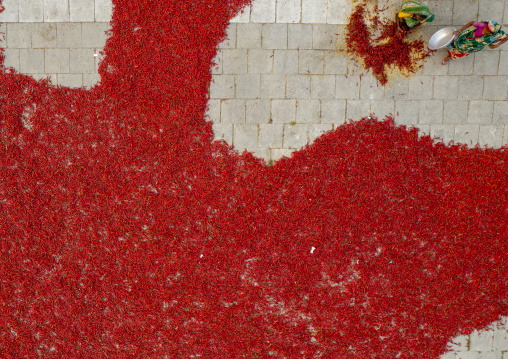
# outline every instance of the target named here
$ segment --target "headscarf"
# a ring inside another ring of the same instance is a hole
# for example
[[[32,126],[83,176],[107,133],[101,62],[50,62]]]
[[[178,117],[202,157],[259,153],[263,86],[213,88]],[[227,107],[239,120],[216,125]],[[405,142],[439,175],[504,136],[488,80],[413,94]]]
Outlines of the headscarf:
[[[460,34],[459,34],[458,38],[448,47],[457,49],[462,52],[467,53],[477,52],[482,50],[486,46],[496,41],[504,38],[508,36],[505,32],[501,30],[501,26],[495,21],[489,21],[487,25],[492,32],[483,35],[483,36],[478,38],[474,38],[474,32],[476,31],[476,27],[472,26],[468,29]]]
[[[408,27],[411,28],[419,23],[428,22],[433,22],[435,15],[429,12],[429,8],[416,1],[407,1],[404,2],[398,15],[400,17],[404,19]],[[418,18],[424,19],[422,21],[416,20]]]

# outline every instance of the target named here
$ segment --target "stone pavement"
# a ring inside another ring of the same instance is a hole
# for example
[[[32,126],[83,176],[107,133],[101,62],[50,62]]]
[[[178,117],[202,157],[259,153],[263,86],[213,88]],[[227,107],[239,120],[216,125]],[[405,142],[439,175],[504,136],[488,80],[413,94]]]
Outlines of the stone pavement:
[[[424,133],[473,146],[477,144],[498,147],[508,143],[508,43],[494,50],[488,49],[444,66],[439,64],[447,51],[440,50],[426,62],[421,70],[411,78],[395,77],[387,87],[378,86],[371,74],[365,73],[342,52],[345,27],[351,8],[350,0],[255,0],[228,26],[228,39],[219,45],[211,86],[208,116],[214,123],[216,138],[222,138],[240,150],[246,149],[269,162],[288,155],[325,132],[343,124],[347,119],[359,119],[372,113],[381,118],[393,113],[396,123],[420,128]],[[5,48],[5,65],[38,78],[49,76],[54,84],[73,87],[90,87],[100,81],[97,71],[112,12],[112,0],[2,0],[6,10],[0,16],[0,32],[5,33],[5,39],[0,46]],[[508,25],[508,0],[428,0],[428,5],[437,16],[433,23],[423,25],[414,35],[427,39],[440,28],[452,25],[458,29],[471,20],[494,20]],[[457,338],[450,353],[441,358],[448,359],[502,359],[508,359],[508,326],[505,319],[504,330],[485,330],[479,333]],[[394,11],[403,1],[378,0],[380,8],[387,7],[386,17],[394,17]]]

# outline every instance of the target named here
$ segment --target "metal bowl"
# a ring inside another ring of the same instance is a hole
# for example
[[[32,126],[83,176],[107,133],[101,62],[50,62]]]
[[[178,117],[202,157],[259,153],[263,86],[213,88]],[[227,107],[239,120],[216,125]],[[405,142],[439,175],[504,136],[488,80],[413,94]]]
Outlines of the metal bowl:
[[[428,46],[430,50],[431,49],[434,50],[448,46],[454,39],[454,37],[453,32],[457,30],[453,27],[448,27],[442,29],[438,31],[430,38]]]

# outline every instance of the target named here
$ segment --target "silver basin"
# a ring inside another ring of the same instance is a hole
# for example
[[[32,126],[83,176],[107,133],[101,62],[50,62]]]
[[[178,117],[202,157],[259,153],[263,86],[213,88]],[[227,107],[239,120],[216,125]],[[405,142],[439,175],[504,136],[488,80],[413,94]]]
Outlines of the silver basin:
[[[448,27],[442,29],[438,31],[430,38],[428,46],[430,50],[431,49],[434,50],[448,46],[454,39],[454,37],[453,32],[457,30],[453,27]]]

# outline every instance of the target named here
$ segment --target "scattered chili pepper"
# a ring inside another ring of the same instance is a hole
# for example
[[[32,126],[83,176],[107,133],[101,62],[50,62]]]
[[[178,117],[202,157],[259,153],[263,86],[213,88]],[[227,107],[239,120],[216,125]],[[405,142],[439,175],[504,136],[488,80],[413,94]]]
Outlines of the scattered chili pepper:
[[[115,0],[111,33],[100,69],[101,83],[92,89],[62,87],[2,68],[0,75],[0,344],[2,358],[343,358],[439,358],[446,350],[446,343],[459,333],[470,333],[508,313],[507,213],[508,151],[488,148],[468,149],[465,145],[436,143],[430,136],[419,136],[418,129],[397,126],[391,117],[381,121],[373,117],[345,123],[270,166],[248,152],[240,153],[223,141],[215,141],[211,123],[205,120],[211,76],[210,66],[231,19],[248,2],[236,0]],[[136,22],[143,25],[139,35],[129,36]]]
[[[366,24],[367,12],[365,3],[361,2],[356,7],[350,16],[347,28],[346,41],[348,53],[357,57],[361,60],[367,70],[371,69],[373,74],[383,86],[388,82],[387,71],[392,66],[402,71],[414,72],[418,67],[418,63],[431,55],[434,51],[425,49],[423,40],[411,41],[405,38],[405,32],[398,29],[396,22],[387,20],[382,24],[376,11],[373,20],[376,28],[382,27],[381,34],[375,39]]]

